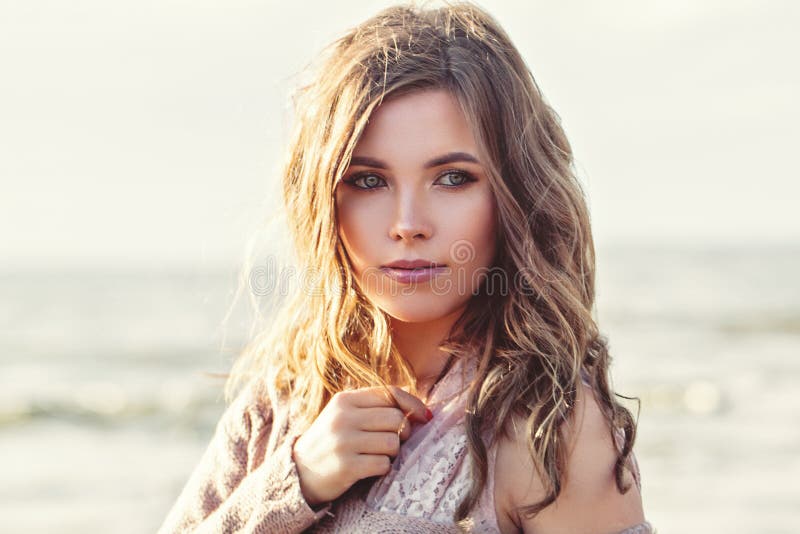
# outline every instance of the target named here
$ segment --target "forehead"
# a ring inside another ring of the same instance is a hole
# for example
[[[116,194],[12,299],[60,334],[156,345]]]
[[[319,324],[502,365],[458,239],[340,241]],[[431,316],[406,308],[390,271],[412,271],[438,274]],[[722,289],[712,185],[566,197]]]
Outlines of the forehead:
[[[355,149],[355,155],[376,156],[378,152],[388,158],[400,151],[407,152],[412,151],[423,156],[458,150],[476,154],[477,148],[473,133],[456,97],[445,89],[425,89],[389,98],[374,110],[362,135]]]

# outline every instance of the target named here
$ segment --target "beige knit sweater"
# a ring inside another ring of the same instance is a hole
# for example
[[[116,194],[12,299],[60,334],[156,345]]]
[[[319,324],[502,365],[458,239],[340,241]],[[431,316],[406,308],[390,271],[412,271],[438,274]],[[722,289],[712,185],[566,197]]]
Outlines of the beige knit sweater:
[[[369,506],[366,497],[377,478],[362,480],[334,502],[319,510],[313,510],[302,496],[295,464],[292,458],[292,446],[297,437],[291,427],[289,409],[276,399],[266,400],[256,395],[253,387],[249,386],[242,391],[224,412],[216,427],[212,440],[159,530],[157,534],[192,533],[202,534],[235,533],[359,532],[370,533],[455,533],[459,531],[452,521],[433,520],[429,517],[416,517]],[[491,500],[483,504],[485,518],[476,517],[470,532],[499,533]],[[629,527],[619,534],[651,534],[653,530],[649,522]],[[426,499],[424,495],[410,495],[411,499]]]

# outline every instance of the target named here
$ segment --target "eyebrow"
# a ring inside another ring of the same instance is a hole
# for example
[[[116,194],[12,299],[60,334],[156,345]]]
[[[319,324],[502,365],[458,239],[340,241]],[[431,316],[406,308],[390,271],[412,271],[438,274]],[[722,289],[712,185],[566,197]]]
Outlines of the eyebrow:
[[[432,159],[425,163],[424,168],[430,168],[456,162],[467,162],[479,164],[479,160],[471,154],[463,152],[451,152]],[[388,166],[385,162],[374,158],[363,156],[353,156],[350,161],[350,165],[365,166],[387,170]]]

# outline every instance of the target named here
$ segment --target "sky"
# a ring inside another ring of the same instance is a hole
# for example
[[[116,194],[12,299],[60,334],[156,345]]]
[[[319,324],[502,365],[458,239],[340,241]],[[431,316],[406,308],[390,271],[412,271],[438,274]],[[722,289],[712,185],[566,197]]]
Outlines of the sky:
[[[227,265],[239,262],[251,238],[263,232],[279,201],[278,172],[291,119],[288,97],[304,65],[329,41],[391,2],[373,1],[307,2],[90,0],[0,0],[0,268],[136,265]],[[793,51],[800,49],[800,4],[791,1],[689,0],[509,1],[478,2],[499,20],[523,54],[546,98],[562,118],[589,201],[597,245],[620,242],[709,243],[800,242],[800,220],[795,207],[800,191],[794,153],[800,139],[800,74]]]

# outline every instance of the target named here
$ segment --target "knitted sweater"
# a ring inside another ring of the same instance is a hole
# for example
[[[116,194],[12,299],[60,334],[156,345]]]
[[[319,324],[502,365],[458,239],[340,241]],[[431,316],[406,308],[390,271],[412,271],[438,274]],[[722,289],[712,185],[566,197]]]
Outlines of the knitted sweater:
[[[296,466],[292,458],[292,447],[299,434],[292,429],[291,406],[277,399],[265,399],[258,396],[252,384],[242,390],[224,412],[216,427],[212,440],[159,530],[158,534],[187,533],[326,533],[330,532],[401,533],[458,533],[458,529],[451,519],[456,506],[469,488],[471,473],[466,451],[466,437],[460,424],[463,420],[466,384],[475,370],[456,364],[437,385],[428,403],[435,416],[427,425],[414,424],[410,438],[404,442],[387,475],[361,480],[336,500],[319,510],[312,509],[302,495]],[[493,476],[496,446],[488,449],[490,470],[486,488],[470,519],[469,532],[499,534],[493,499]],[[652,526],[645,521],[618,534],[653,534]],[[640,482],[636,459],[631,456],[637,486]]]

